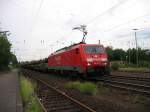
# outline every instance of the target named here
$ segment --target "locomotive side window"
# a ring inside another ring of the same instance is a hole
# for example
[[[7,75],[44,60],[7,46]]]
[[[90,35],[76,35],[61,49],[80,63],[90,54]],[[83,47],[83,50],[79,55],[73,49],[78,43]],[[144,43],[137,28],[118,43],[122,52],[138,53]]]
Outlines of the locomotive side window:
[[[79,49],[77,47],[75,50],[76,54],[79,54]]]
[[[88,53],[92,54],[91,53],[93,54],[104,53],[105,51],[103,47],[99,46],[86,46],[85,48],[85,52]]]

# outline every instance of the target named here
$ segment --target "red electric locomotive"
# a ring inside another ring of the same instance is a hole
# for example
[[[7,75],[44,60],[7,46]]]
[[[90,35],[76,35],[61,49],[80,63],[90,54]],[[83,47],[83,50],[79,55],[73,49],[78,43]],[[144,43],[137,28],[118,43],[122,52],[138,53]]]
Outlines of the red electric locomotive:
[[[110,72],[109,67],[108,56],[103,46],[99,44],[86,44],[85,41],[85,37],[87,34],[86,26],[84,25],[79,26],[81,27],[76,27],[72,29],[75,30],[79,30],[83,32],[83,37],[82,42],[61,49],[52,54],[48,57],[48,70],[59,72],[70,73],[74,72],[86,76],[91,76],[109,74]]]
[[[91,76],[100,75],[109,74],[109,67],[108,56],[103,46],[98,44],[86,44],[82,42],[81,43],[72,45],[68,47],[63,48],[51,54],[48,58],[48,69],[53,71],[57,71],[62,73],[63,72],[73,72],[87,76]]]

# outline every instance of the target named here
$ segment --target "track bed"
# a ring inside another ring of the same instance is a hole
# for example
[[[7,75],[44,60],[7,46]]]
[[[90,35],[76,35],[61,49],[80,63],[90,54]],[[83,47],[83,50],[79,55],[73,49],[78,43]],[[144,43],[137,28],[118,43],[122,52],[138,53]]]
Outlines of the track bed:
[[[98,112],[148,112],[149,108],[142,105],[138,103],[134,102],[134,99],[138,96],[140,95],[136,94],[132,94],[132,92],[122,90],[113,88],[103,88],[106,90],[100,90],[98,94],[96,96],[92,96],[81,93],[78,91],[73,89],[69,89],[65,88],[65,84],[70,81],[74,81],[79,79],[74,79],[59,77],[53,77],[49,74],[46,74],[33,71],[25,70],[24,69],[24,74],[28,73],[29,74],[36,77],[41,79],[42,80],[43,80],[52,86],[57,88],[59,89],[68,95],[78,100],[84,104],[85,104],[89,107]]]

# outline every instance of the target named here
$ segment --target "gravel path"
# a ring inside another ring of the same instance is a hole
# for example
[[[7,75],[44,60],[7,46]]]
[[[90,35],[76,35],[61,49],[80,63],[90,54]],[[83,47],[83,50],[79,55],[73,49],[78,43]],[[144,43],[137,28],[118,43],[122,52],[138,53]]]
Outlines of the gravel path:
[[[19,84],[17,71],[12,71],[14,72],[8,72],[0,73],[0,112],[22,112],[22,106],[21,99],[19,91]]]

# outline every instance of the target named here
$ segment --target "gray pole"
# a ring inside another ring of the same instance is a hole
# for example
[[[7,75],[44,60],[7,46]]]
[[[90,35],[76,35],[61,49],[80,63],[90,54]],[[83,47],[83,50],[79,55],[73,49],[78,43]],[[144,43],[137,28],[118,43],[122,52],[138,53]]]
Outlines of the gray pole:
[[[136,62],[138,68],[138,46],[137,39],[137,35],[136,30],[139,30],[137,29],[133,29],[135,32],[135,38],[136,50]]]
[[[100,41],[99,39],[99,43],[100,45]]]
[[[130,54],[130,48],[129,51],[129,65],[130,63],[130,59],[131,61],[130,57],[131,59]]]
[[[130,53],[130,40],[129,42],[129,65],[130,63],[131,58]]]

